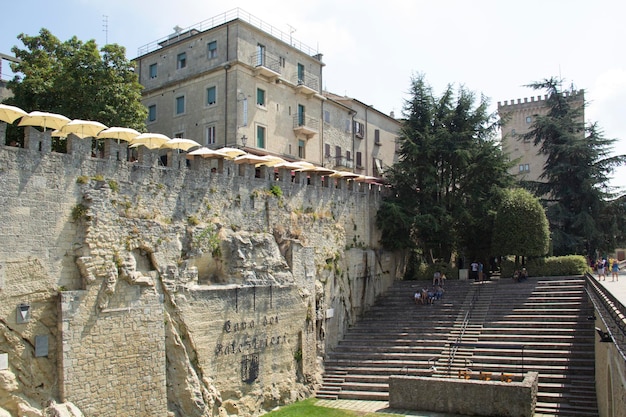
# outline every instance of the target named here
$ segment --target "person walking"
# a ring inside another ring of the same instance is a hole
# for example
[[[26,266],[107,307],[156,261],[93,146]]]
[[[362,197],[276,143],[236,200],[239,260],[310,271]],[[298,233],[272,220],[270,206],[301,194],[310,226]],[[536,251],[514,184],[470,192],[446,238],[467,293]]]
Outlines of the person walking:
[[[597,263],[598,280],[601,281],[605,281],[606,279],[605,266],[606,260],[604,259],[600,259]]]
[[[618,281],[619,277],[619,264],[617,259],[613,259],[611,267],[612,281]]]

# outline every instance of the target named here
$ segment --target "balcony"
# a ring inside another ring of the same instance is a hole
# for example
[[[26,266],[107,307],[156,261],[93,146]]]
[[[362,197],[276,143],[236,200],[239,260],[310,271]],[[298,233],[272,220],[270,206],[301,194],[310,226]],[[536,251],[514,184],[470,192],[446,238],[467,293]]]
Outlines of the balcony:
[[[301,114],[293,116],[293,129],[297,136],[301,136],[300,135],[304,136],[308,139],[310,138],[319,132],[319,120]]]
[[[345,156],[325,156],[331,163],[331,168],[337,170],[352,170],[354,167],[354,159],[349,159]]]
[[[266,78],[271,81],[275,80],[281,76],[281,68],[279,59],[266,52],[261,53],[257,52],[250,57],[250,64],[255,70],[255,75],[260,75]]]
[[[303,74],[302,78],[298,77],[296,81],[296,91],[297,93],[309,96],[319,93],[319,78],[308,74]]]

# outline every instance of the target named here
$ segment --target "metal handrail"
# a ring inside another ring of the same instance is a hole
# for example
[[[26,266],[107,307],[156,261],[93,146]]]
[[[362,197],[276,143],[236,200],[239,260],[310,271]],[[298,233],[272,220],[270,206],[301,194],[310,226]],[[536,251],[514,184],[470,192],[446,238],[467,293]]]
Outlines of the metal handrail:
[[[261,30],[299,50],[310,56],[314,56],[318,54],[317,50],[302,43],[292,37],[291,33],[288,34],[257,18],[240,8],[236,8],[185,28],[180,29],[176,34],[167,36],[142,46],[138,48],[138,56],[144,55],[158,49],[163,42],[176,41],[213,28],[228,22],[239,19]]]
[[[449,377],[451,374],[451,367],[455,357],[457,351],[462,342],[463,337],[470,320],[473,308],[480,294],[482,286],[478,286],[478,288],[474,293],[468,309],[465,313],[464,319],[461,325],[461,331],[455,340],[451,345],[452,349],[450,351],[448,359],[448,367],[447,373]]]
[[[622,358],[626,361],[626,307],[612,294],[596,282],[595,278],[591,274],[587,273],[585,275],[587,293],[594,306],[595,311],[598,313]]]

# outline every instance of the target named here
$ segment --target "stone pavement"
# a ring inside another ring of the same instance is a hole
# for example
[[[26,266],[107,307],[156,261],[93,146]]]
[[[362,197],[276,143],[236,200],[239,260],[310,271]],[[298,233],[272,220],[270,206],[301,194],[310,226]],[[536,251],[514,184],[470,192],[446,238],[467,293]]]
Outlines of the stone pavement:
[[[621,269],[619,273],[619,281],[611,281],[611,273],[609,269],[607,279],[603,281],[597,281],[597,274],[593,275],[597,282],[605,288],[623,304],[621,305],[626,305],[626,267],[625,269],[622,262],[620,267]]]

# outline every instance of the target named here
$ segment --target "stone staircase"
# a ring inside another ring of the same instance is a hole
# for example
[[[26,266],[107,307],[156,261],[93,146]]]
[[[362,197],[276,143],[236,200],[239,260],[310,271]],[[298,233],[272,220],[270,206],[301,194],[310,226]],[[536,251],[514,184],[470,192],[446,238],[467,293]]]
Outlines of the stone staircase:
[[[497,381],[504,372],[517,380],[527,371],[539,371],[537,415],[582,416],[597,416],[594,375],[594,324],[587,318],[594,313],[584,290],[584,280],[569,278],[532,278],[519,284],[510,280],[497,280],[480,283],[465,281],[447,281],[445,297],[431,305],[415,305],[411,297],[416,289],[429,284],[425,282],[399,281],[389,291],[366,315],[359,323],[352,327],[337,347],[327,354],[323,384],[316,394],[318,398],[337,399],[388,400],[388,379],[390,375],[413,375],[457,378],[459,371],[467,371],[475,376],[480,372],[489,373]]]

